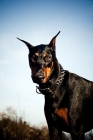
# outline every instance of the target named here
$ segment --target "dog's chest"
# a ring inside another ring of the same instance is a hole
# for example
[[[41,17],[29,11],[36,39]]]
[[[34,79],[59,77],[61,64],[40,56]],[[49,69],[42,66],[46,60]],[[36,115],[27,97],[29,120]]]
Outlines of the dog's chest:
[[[59,108],[61,109],[56,109],[55,112],[56,115],[62,119],[62,123],[63,121],[65,125],[66,124],[68,127],[68,109],[66,108]]]

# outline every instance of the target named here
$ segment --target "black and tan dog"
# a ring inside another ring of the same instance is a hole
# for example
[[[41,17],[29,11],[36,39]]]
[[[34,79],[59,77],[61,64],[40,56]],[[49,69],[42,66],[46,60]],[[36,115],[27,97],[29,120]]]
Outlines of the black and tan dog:
[[[72,137],[73,140],[84,140],[84,133],[92,129],[93,129],[93,82],[91,82],[77,75],[63,69],[56,58],[55,45],[56,38],[60,32],[58,32],[58,34],[54,37],[53,38],[48,45],[43,45],[33,46],[27,42],[18,38],[18,39],[26,44],[29,50],[29,63],[32,73],[32,78],[33,82],[38,84],[39,85],[37,88],[37,92],[42,93],[45,97],[45,105],[44,107],[45,115],[47,122],[49,130],[50,138],[50,140],[62,140],[62,131],[65,131],[70,133]]]

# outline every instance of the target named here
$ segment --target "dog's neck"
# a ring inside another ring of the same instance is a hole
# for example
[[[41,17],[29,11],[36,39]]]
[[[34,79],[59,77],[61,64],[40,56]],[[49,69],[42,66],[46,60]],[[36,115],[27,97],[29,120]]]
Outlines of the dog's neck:
[[[46,94],[49,92],[50,94],[50,92],[54,94],[54,91],[58,89],[59,86],[63,81],[65,73],[65,71],[62,67],[58,62],[58,61],[57,59],[54,67],[54,68],[51,73],[51,77],[50,75],[48,82],[44,84],[39,84],[39,87],[36,88],[40,91],[40,93],[45,95]]]

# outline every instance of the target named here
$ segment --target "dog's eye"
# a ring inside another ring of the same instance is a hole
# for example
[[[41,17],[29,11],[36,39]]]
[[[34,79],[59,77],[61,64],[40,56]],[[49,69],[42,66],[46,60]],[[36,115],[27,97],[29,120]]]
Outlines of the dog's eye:
[[[36,55],[33,55],[31,58],[32,62],[36,62],[38,58]]]
[[[44,58],[45,61],[48,62],[51,60],[51,55],[46,55]]]

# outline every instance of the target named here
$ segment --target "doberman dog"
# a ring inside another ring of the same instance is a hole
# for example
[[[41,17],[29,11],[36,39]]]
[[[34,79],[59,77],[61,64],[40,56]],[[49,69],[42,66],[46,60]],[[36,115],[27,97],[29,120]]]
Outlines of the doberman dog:
[[[29,60],[29,65],[31,69],[32,73],[32,78],[33,82],[38,84],[39,86],[36,87],[37,94],[38,93],[42,93],[45,97],[45,103],[44,110],[49,130],[50,140],[62,140],[62,131],[64,131],[70,133],[73,140],[84,140],[84,133],[92,129],[93,129],[93,82],[87,80],[75,74],[63,69],[63,68],[59,63],[56,57],[56,49],[55,51],[56,38],[60,32],[60,30],[57,35],[53,37],[49,44],[46,45],[42,44],[37,46],[33,46],[29,43],[25,41],[18,38],[16,39],[18,39],[26,44],[29,50],[29,56],[28,54]]]

